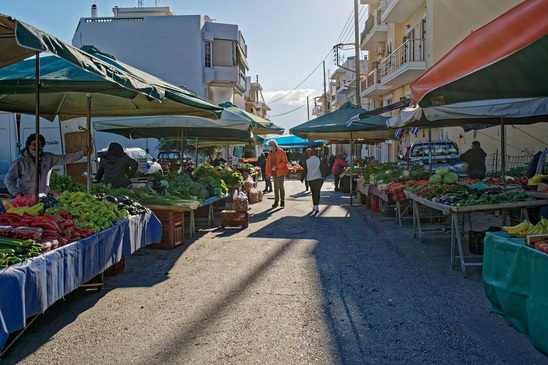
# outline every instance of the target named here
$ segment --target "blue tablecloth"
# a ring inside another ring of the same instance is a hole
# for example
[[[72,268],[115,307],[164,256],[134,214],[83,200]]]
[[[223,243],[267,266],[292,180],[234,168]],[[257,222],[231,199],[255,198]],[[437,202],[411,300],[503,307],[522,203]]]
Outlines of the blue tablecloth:
[[[108,229],[81,240],[51,251],[32,259],[11,266],[0,271],[0,350],[8,339],[9,334],[25,327],[27,318],[43,312],[55,302],[81,285],[89,281],[112,265],[116,263],[125,255],[131,254],[138,249],[152,243],[161,242],[162,225],[156,216],[152,212],[121,220]]]

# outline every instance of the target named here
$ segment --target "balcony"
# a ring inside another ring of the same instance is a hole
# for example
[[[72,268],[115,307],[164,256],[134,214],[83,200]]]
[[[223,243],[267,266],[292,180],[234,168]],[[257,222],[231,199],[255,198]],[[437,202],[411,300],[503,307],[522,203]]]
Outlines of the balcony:
[[[361,91],[360,93],[360,97],[370,98],[380,96],[389,91],[390,88],[381,84],[378,75],[378,69],[375,69],[371,72],[364,78],[360,82],[360,87]]]
[[[381,20],[384,23],[402,23],[414,13],[424,2],[424,0],[382,0],[380,5],[380,9],[382,13]]]
[[[379,75],[382,85],[390,87],[391,89],[405,85],[415,80],[423,74],[424,74],[427,68],[424,53],[424,39],[410,39],[404,43],[391,54],[380,62],[379,67]]]
[[[208,85],[209,83],[222,84],[231,84],[235,87],[242,92],[246,90],[246,80],[245,75],[240,72],[238,67],[215,66],[205,69],[205,81]]]
[[[372,13],[371,13],[365,24],[364,30],[361,34],[360,41],[360,48],[363,50],[376,51],[376,47],[378,42],[385,42],[387,38],[387,34],[388,28],[387,24],[381,22],[381,11],[382,10],[378,9]]]

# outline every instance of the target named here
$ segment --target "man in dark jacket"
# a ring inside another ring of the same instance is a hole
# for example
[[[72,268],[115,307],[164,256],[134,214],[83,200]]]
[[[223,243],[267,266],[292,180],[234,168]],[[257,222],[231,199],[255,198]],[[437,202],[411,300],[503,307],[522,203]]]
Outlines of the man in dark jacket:
[[[121,145],[115,142],[111,142],[108,147],[107,154],[102,157],[100,163],[96,176],[96,180],[99,181],[103,180],[105,184],[111,184],[113,188],[123,187],[126,188],[131,184],[131,179],[135,174],[138,168],[138,162],[126,155]]]
[[[485,151],[481,147],[479,141],[472,141],[472,148],[467,151],[460,156],[460,159],[468,163],[469,169],[469,177],[473,179],[481,179],[485,178],[486,169],[485,158],[486,160],[486,155]]]

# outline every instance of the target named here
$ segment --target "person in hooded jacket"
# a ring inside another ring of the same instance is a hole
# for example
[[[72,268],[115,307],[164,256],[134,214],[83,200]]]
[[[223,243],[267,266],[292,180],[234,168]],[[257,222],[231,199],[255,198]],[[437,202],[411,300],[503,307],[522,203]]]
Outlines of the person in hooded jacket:
[[[48,152],[43,151],[46,141],[43,135],[38,135],[38,145],[36,142],[36,133],[29,135],[26,141],[25,147],[21,152],[19,157],[13,162],[4,179],[4,183],[8,191],[12,196],[25,195],[35,195],[35,189],[36,160],[38,157],[39,173],[39,194],[46,194],[50,191],[49,184],[49,179],[52,168],[57,165],[63,165],[75,162],[81,159],[88,154],[93,153],[93,147],[84,147],[82,151],[77,152],[64,155],[58,155]]]
[[[96,174],[96,180],[99,181],[103,180],[104,184],[111,184],[112,188],[117,188],[121,187],[126,188],[131,184],[131,179],[135,174],[138,169],[138,162],[127,155],[120,144],[115,142],[111,142],[108,147],[107,153],[101,159],[98,170]]]

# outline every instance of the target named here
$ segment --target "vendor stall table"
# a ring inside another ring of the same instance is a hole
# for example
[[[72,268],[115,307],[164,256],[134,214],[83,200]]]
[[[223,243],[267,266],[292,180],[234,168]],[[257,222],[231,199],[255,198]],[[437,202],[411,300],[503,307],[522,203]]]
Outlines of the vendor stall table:
[[[195,212],[197,208],[202,207],[208,207],[208,225],[211,226],[214,224],[214,208],[213,203],[231,196],[228,193],[226,196],[220,197],[217,196],[208,198],[200,204],[195,207],[187,206],[171,206],[151,205],[147,205],[148,208],[154,211],[161,211],[184,212],[189,212],[189,225],[188,227],[189,237],[193,237],[195,234]],[[181,224],[184,224],[184,215],[181,220]],[[161,223],[165,224],[168,222],[163,222]]]
[[[159,242],[161,235],[161,224],[154,214],[146,213],[118,221],[110,228],[83,239],[45,253],[30,260],[23,261],[0,271],[0,349],[4,349],[10,334],[24,329],[29,323],[31,318],[42,313],[55,302],[103,272],[111,266],[121,260],[123,255],[128,255],[140,248],[155,242]]]
[[[483,280],[485,293],[491,304],[494,312],[504,315],[508,320],[519,332],[528,334],[534,346],[541,351],[548,354],[548,286],[545,281],[548,276],[548,255],[527,246],[523,238],[513,238],[503,232],[487,232],[484,241],[483,272]]]
[[[412,201],[413,207],[413,229],[414,235],[418,232],[419,239],[422,240],[422,234],[420,222],[420,217],[418,205],[419,204],[432,208],[443,213],[451,216],[451,266],[453,269],[455,257],[459,257],[461,272],[466,276],[466,266],[481,266],[482,262],[466,262],[462,244],[462,237],[460,229],[459,215],[468,214],[478,212],[492,211],[499,210],[503,212],[502,217],[503,226],[506,219],[506,210],[513,209],[521,209],[523,217],[527,217],[527,208],[548,205],[548,199],[529,201],[518,201],[518,202],[460,207],[452,206],[434,202],[416,195],[408,191],[405,191],[406,196]],[[455,245],[458,250],[458,255],[455,255]],[[471,221],[469,218],[469,225],[471,225]]]

